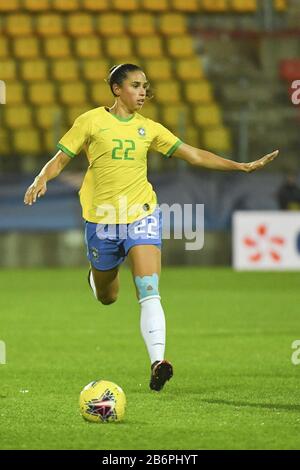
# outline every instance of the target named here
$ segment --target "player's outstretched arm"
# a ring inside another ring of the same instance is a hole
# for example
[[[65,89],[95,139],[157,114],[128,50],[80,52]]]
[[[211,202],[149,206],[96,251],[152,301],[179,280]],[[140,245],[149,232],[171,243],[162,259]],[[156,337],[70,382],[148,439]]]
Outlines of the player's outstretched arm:
[[[249,173],[258,169],[261,169],[277,157],[279,150],[274,151],[255,161],[247,163],[241,163],[223,158],[208,151],[198,149],[187,144],[183,143],[174,151],[173,156],[186,161],[192,165],[215,170],[232,171],[232,170],[241,171]]]
[[[38,176],[37,175],[32,184],[27,188],[24,198],[24,204],[31,205],[36,202],[36,198],[42,196],[46,193],[47,189],[47,182],[52,179],[58,176],[65,166],[70,162],[71,158],[62,151],[58,151],[56,155],[50,160],[47,163],[42,169]]]

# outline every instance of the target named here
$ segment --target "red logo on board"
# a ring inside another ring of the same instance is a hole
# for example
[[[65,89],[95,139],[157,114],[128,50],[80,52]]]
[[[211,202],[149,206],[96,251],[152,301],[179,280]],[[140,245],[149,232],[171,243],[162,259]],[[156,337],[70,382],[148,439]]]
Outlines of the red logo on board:
[[[261,261],[266,257],[270,259],[275,263],[279,263],[282,258],[281,249],[285,244],[285,240],[283,237],[269,234],[268,226],[261,224],[256,227],[254,236],[245,236],[243,239],[243,244],[248,248],[252,250],[252,252],[249,256],[249,260],[254,263],[257,263]]]

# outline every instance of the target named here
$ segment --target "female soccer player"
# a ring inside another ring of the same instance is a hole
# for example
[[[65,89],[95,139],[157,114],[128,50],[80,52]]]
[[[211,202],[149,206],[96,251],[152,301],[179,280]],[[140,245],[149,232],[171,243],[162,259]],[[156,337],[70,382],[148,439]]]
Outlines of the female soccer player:
[[[182,159],[192,165],[217,170],[234,170],[249,172],[262,168],[277,156],[278,150],[250,163],[240,163],[222,158],[207,151],[198,149],[182,142],[162,125],[144,117],[139,113],[149,92],[149,84],[141,67],[131,64],[121,64],[111,68],[107,81],[115,98],[115,104],[110,108],[104,106],[88,111],[77,118],[72,127],[61,139],[58,144],[59,151],[44,167],[27,190],[24,199],[24,203],[30,205],[46,193],[48,181],[56,177],[83,148],[88,158],[89,166],[79,193],[85,225],[85,236],[91,269],[88,275],[89,283],[97,300],[106,305],[116,302],[119,289],[119,267],[128,255],[141,313],[141,331],[150,357],[151,367],[150,389],[160,391],[173,374],[173,368],[169,361],[164,360],[165,342],[165,318],[159,293],[159,278],[161,267],[161,215],[155,193],[147,178],[147,152],[150,147],[166,156]]]

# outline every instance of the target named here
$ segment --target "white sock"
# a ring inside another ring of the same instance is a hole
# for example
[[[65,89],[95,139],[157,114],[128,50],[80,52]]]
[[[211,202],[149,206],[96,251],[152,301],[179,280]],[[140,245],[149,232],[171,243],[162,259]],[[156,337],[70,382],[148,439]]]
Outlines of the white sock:
[[[95,283],[93,277],[92,271],[90,271],[89,278],[90,285],[93,291],[94,295],[96,298],[97,300],[97,295]]]
[[[164,312],[160,300],[160,296],[150,296],[152,297],[142,299],[139,301],[141,306],[141,320],[140,324],[141,328],[141,332],[147,348],[150,358],[151,364],[156,361],[160,361],[164,359],[166,331],[165,318]]]

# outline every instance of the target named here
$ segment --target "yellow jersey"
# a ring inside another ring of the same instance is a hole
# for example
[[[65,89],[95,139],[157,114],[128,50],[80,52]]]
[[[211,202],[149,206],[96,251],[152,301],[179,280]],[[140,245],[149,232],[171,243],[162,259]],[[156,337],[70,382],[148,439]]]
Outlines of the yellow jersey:
[[[86,153],[89,165],[79,193],[83,218],[89,222],[118,224],[134,222],[152,213],[157,205],[157,198],[152,186],[147,179],[147,153],[150,148],[170,157],[182,142],[162,125],[137,113],[129,118],[123,118],[115,116],[105,107],[98,107],[79,116],[75,121],[72,127],[59,141],[57,147],[73,159],[83,148]]]

